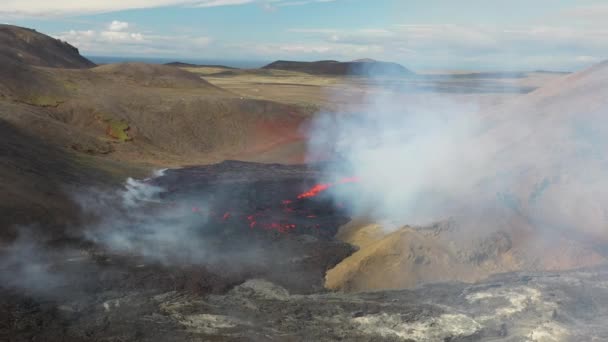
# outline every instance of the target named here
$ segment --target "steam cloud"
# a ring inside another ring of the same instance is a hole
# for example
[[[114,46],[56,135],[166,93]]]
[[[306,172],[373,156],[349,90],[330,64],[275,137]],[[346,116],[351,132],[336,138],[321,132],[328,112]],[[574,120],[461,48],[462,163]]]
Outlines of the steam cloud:
[[[238,235],[226,227],[231,221],[223,222],[221,208],[226,198],[215,191],[178,196],[172,200],[166,198],[167,189],[154,185],[152,179],[163,176],[165,170],[158,170],[151,177],[142,180],[127,178],[121,188],[80,190],[72,193],[73,200],[80,206],[86,224],[73,229],[71,238],[84,242],[83,246],[58,246],[46,239],[37,237],[34,228],[20,227],[18,239],[8,246],[0,250],[0,287],[18,289],[28,293],[52,297],[66,294],[65,288],[86,289],[91,285],[85,282],[95,278],[85,276],[95,271],[97,257],[132,257],[143,265],[178,266],[221,267],[224,274],[240,274],[245,271],[263,269],[271,258],[279,260],[287,259],[291,251],[279,248],[271,249],[255,241],[241,229],[234,229]]]
[[[432,94],[428,94],[413,98],[402,98],[394,90],[373,94],[364,99],[362,104],[357,104],[357,112],[325,113],[312,123],[309,149],[313,158],[323,153],[328,147],[336,153],[342,162],[341,172],[348,172],[361,179],[354,194],[339,187],[331,190],[339,202],[349,203],[355,214],[370,215],[377,220],[393,222],[398,225],[407,223],[416,224],[450,216],[470,190],[484,175],[480,170],[485,162],[484,149],[471,149],[471,138],[481,130],[481,123],[475,115],[476,105],[459,103]]]
[[[20,231],[19,238],[9,246],[3,249],[0,255],[0,283],[5,287],[17,287],[34,293],[49,294],[53,292],[56,288],[65,284],[65,278],[53,271],[52,265],[49,261],[51,256],[55,257],[59,256],[68,260],[68,254],[64,252],[56,252],[52,253],[43,247],[43,241],[38,241],[30,228],[24,227]]]
[[[574,81],[567,80],[549,91],[541,90],[525,95],[489,112],[482,112],[479,105],[468,98],[434,92],[412,94],[410,87],[392,84],[381,90],[371,89],[360,102],[336,112],[323,113],[311,123],[309,148],[311,160],[326,155],[329,148],[340,162],[331,168],[336,177],[346,172],[361,179],[355,190],[338,188],[329,189],[337,201],[350,204],[354,216],[367,216],[384,223],[388,228],[408,224],[421,225],[450,218],[457,218],[471,227],[498,228],[503,224],[513,224],[513,220],[541,229],[563,229],[602,235],[608,221],[608,197],[598,189],[606,189],[608,172],[606,160],[601,148],[607,146],[605,127],[596,124],[606,122],[601,116],[608,104],[605,100],[598,104],[593,93],[601,90],[585,87],[586,80],[572,77]],[[333,94],[339,99],[344,94]],[[596,100],[592,106],[587,100]],[[580,91],[584,86],[588,93]]]
[[[192,208],[208,204],[204,193],[197,198],[186,198],[174,203],[163,203],[159,197],[167,190],[149,183],[151,178],[140,180],[129,178],[124,182],[124,188],[116,191],[91,191],[77,195],[76,200],[84,212],[92,214],[97,219],[84,230],[86,239],[115,252],[142,256],[150,260],[169,264],[173,263],[210,262],[212,258],[217,257],[215,253],[209,252],[208,243],[203,236],[209,218],[203,215],[193,215]],[[152,178],[162,176],[164,171],[156,171]]]

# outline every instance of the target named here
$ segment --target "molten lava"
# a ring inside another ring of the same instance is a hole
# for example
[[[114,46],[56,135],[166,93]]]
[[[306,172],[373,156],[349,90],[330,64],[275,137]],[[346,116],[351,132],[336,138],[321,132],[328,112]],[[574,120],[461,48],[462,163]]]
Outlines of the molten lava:
[[[318,184],[314,186],[309,190],[297,196],[298,199],[308,198],[317,196],[320,192],[324,191],[331,187],[333,185],[330,183],[328,184]]]
[[[296,229],[297,225],[292,223],[281,221],[276,223],[272,220],[277,218],[268,212],[269,208],[249,215],[239,216],[241,215],[233,215],[233,212],[227,211],[222,215],[218,215],[212,210],[197,206],[192,207],[192,208],[192,213],[205,216],[210,218],[214,218],[220,222],[225,222],[232,218],[238,219],[238,217],[246,218],[250,229],[259,228],[266,230],[274,230],[283,233],[288,233]],[[318,217],[315,213],[300,209],[294,208],[295,201],[311,198],[332,187],[337,185],[349,183],[359,182],[358,177],[349,177],[341,179],[334,183],[324,183],[315,185],[307,191],[302,193],[297,196],[297,200],[282,200],[281,205],[284,213],[291,214],[296,213],[310,219],[314,219]],[[315,230],[320,228],[320,224],[314,224]]]
[[[231,215],[230,212],[226,212],[223,216],[222,218],[224,222],[225,221],[230,218]]]
[[[298,199],[310,198],[318,195],[322,192],[338,184],[342,184],[349,183],[359,182],[359,177],[348,177],[346,178],[341,178],[338,182],[334,183],[327,183],[317,184],[307,191],[297,196]]]

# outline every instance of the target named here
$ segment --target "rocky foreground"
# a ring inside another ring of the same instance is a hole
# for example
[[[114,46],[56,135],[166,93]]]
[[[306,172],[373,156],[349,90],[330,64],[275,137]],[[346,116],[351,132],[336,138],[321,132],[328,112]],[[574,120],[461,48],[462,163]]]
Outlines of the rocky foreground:
[[[38,301],[7,293],[0,301],[1,314],[0,339],[7,341],[42,340],[87,341],[400,341],[603,341],[608,338],[608,328],[605,324],[608,314],[608,268],[560,273],[522,273],[501,275],[477,284],[448,283],[425,286],[414,290],[352,294],[329,293],[305,295],[293,295],[283,288],[264,280],[250,280],[220,295],[211,294],[202,296],[180,291],[151,291],[143,289],[124,289],[120,291],[104,291],[85,298],[66,298],[61,301]]]

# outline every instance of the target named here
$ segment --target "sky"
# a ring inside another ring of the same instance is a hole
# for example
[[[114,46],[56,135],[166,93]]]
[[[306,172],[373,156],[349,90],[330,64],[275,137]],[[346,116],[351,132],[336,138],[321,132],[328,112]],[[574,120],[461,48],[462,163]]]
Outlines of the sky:
[[[325,59],[348,60],[367,58],[397,62],[415,70],[555,70],[568,71],[577,70],[601,61],[608,55],[608,2],[602,0],[310,0],[12,0],[0,0],[0,22],[28,27],[66,41],[75,46],[86,56],[109,56],[163,58],[182,60],[271,61],[279,59],[300,60],[321,60]]]

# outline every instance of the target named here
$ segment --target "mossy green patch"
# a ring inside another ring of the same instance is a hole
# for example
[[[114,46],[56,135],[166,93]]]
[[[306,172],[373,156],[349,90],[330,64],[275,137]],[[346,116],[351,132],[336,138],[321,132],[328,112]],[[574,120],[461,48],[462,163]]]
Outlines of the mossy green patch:
[[[63,102],[64,101],[53,96],[45,95],[35,95],[27,98],[22,101],[24,102],[31,105],[42,107],[55,107],[59,105],[59,104]]]
[[[128,123],[124,121],[114,120],[107,120],[108,126],[107,124],[106,134],[111,137],[120,141],[125,142],[133,139],[128,135],[128,131],[130,127]]]
[[[63,82],[63,86],[67,91],[74,92],[78,90],[79,89],[78,85],[74,82],[69,80]]]

